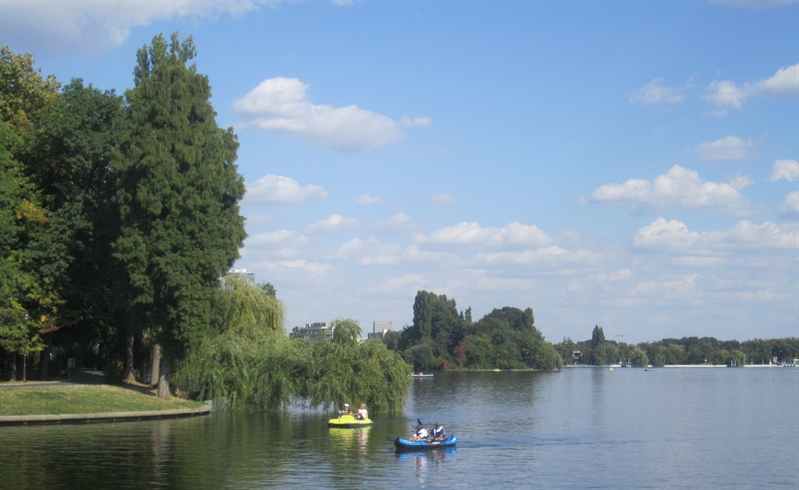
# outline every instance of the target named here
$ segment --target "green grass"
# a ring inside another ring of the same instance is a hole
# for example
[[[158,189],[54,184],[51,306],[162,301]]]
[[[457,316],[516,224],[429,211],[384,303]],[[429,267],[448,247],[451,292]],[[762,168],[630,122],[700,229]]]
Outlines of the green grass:
[[[136,386],[81,385],[62,387],[9,387],[0,389],[0,416],[77,414],[111,412],[127,412],[165,410],[202,407],[204,403],[172,397],[165,400],[159,399],[147,390]]]

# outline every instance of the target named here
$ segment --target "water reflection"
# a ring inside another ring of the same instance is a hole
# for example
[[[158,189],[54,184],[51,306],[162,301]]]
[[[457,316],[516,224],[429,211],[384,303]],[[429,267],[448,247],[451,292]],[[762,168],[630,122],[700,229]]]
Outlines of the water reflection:
[[[445,464],[454,464],[456,460],[457,448],[447,448],[445,449],[419,451],[404,451],[396,453],[397,459],[402,463],[408,466],[412,466],[415,472],[415,478],[416,484],[422,486],[430,479],[429,473],[439,473],[443,472],[445,468]]]
[[[694,488],[697,481],[707,488],[754,488],[766,481],[771,488],[797,488],[796,450],[758,450],[765,445],[799,438],[799,370],[660,370],[645,374],[639,370],[607,371],[575,368],[559,373],[444,373],[413,387],[404,415],[376,415],[373,427],[355,429],[327,428],[329,414],[298,409],[277,413],[217,413],[202,418],[113,424],[0,428],[0,488],[111,488],[115,490],[147,488],[416,488],[522,488],[534,485],[543,488],[627,487]],[[459,438],[458,447],[396,454],[393,439],[411,433],[418,417],[428,426],[438,421]]]

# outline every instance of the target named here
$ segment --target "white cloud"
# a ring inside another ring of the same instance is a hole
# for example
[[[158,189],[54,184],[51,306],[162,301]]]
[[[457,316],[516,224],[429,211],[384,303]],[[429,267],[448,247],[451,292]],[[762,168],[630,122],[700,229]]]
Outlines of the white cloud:
[[[799,91],[799,64],[780,68],[772,77],[754,82],[746,82],[740,87],[730,80],[711,82],[708,87],[709,94],[705,98],[718,107],[718,114],[723,115],[729,107],[738,109],[749,97],[795,97]]]
[[[420,250],[415,244],[404,248],[396,244],[383,244],[375,237],[370,237],[366,240],[355,238],[341,245],[334,255],[335,259],[346,260],[353,260],[364,266],[390,266],[405,263],[417,263],[434,264],[439,266],[456,263],[458,259],[453,254]]]
[[[776,181],[782,179],[792,182],[799,176],[799,161],[795,160],[777,160],[772,167],[772,173],[770,177],[770,181]]]
[[[609,184],[599,187],[592,193],[591,202],[606,204],[626,203],[654,208],[675,207],[682,207],[690,209],[723,211],[734,214],[744,214],[748,212],[748,203],[739,191],[752,183],[748,178],[739,177],[728,183],[704,182],[697,172],[675,165],[665,175],[661,175],[650,181],[643,179],[632,179],[620,184]]]
[[[291,230],[278,230],[278,231],[256,234],[248,237],[245,242],[245,246],[251,247],[252,246],[287,247],[291,247],[304,244],[308,242],[308,238],[304,235],[298,232]]]
[[[740,138],[733,136],[728,136],[717,140],[703,143],[696,147],[696,151],[699,155],[701,159],[708,161],[739,160],[750,158],[753,154],[753,145],[751,141],[745,141]]]
[[[293,260],[269,261],[255,262],[251,268],[264,271],[265,275],[270,278],[270,282],[274,278],[281,278],[294,279],[298,277],[305,277],[302,275],[298,275],[298,272],[314,276],[319,276],[327,273],[332,270],[332,265],[301,259]]]
[[[373,205],[382,203],[383,201],[381,198],[375,197],[368,194],[361,194],[355,201],[356,204],[365,205]]]
[[[352,218],[344,217],[338,214],[334,214],[325,219],[307,226],[305,230],[308,234],[323,233],[331,233],[356,227],[360,224],[359,220],[356,218]]]
[[[779,210],[781,218],[782,217],[791,219],[795,219],[799,218],[799,192],[791,192],[785,199],[781,205]]]
[[[384,231],[420,231],[424,226],[421,222],[415,221],[405,214],[400,212],[401,213],[397,213],[387,220],[379,220],[374,225],[376,229]]]
[[[428,243],[442,245],[491,246],[506,246],[510,245],[533,246],[548,246],[552,241],[544,232],[534,225],[526,225],[516,222],[511,223],[502,228],[482,227],[477,222],[463,222],[455,226],[439,229],[426,236],[422,235],[414,235],[414,242],[422,244]]]
[[[446,193],[440,193],[430,197],[429,202],[434,206],[441,206],[448,205],[454,203],[458,199],[454,195]]]
[[[396,121],[377,113],[362,109],[355,105],[337,108],[325,105],[317,105],[310,102],[306,93],[309,86],[298,79],[279,77],[265,80],[242,98],[234,102],[233,109],[249,118],[239,126],[246,127],[255,127],[296,137],[311,144],[327,147],[342,152],[362,152],[376,150],[399,141],[405,136],[400,128],[411,126],[426,126],[430,124],[430,118],[403,119]]]
[[[312,199],[318,199],[323,200],[328,198],[328,194],[321,186],[315,185],[308,185],[304,187],[300,187],[297,181],[288,177],[268,174],[255,182],[247,185],[247,191],[244,200],[247,204],[268,203],[281,203],[296,204],[305,202]]]
[[[506,265],[532,267],[543,267],[547,268],[581,265],[597,264],[599,257],[596,253],[585,250],[570,251],[558,246],[549,246],[517,252],[480,253],[475,256],[474,262],[481,265],[492,266]]]
[[[212,18],[222,14],[237,16],[257,8],[259,2],[248,0],[207,0],[203,1],[165,0],[147,2],[123,0],[106,0],[101,2],[93,1],[56,1],[44,2],[34,1],[2,2],[2,15],[0,19],[0,29],[6,39],[14,39],[26,49],[70,50],[81,49],[97,52],[119,45],[127,39],[132,28],[146,26],[155,21],[169,20],[180,17]]]
[[[637,232],[633,239],[633,246],[637,248],[657,250],[675,251],[690,250],[693,254],[700,250],[718,250],[735,248],[742,249],[787,249],[799,247],[799,227],[795,224],[778,225],[770,222],[757,225],[747,220],[740,221],[731,229],[724,231],[698,232],[689,230],[685,224],[676,220],[666,221],[664,217],[660,217]]]
[[[679,89],[662,85],[662,79],[655,79],[645,86],[636,90],[631,94],[629,99],[631,103],[640,103],[644,105],[661,104],[675,104],[681,102],[684,98]]]

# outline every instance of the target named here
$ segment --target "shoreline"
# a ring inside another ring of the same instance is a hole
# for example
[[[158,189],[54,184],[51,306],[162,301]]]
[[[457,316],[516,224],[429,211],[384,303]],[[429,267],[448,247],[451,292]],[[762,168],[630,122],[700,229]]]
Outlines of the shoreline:
[[[32,415],[10,416],[0,416],[0,426],[39,425],[46,425],[104,423],[161,419],[189,418],[211,414],[212,407],[208,405],[203,407],[195,408],[161,410],[130,412],[109,412],[78,414]]]

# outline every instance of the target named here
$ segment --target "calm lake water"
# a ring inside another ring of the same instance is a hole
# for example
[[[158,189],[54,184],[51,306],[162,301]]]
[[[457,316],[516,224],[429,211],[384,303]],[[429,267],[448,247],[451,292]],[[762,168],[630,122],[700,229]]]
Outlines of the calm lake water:
[[[298,410],[282,414],[220,413],[195,419],[107,424],[0,428],[0,488],[29,489],[83,488],[326,488],[776,488],[799,488],[799,368],[745,369],[617,369],[571,368],[558,373],[512,372],[437,373],[433,379],[415,379],[403,416],[378,416],[373,427],[365,429],[328,429],[328,414]],[[418,417],[428,426],[438,421],[459,438],[457,449],[417,453],[395,454],[392,441],[398,435],[408,435]]]

